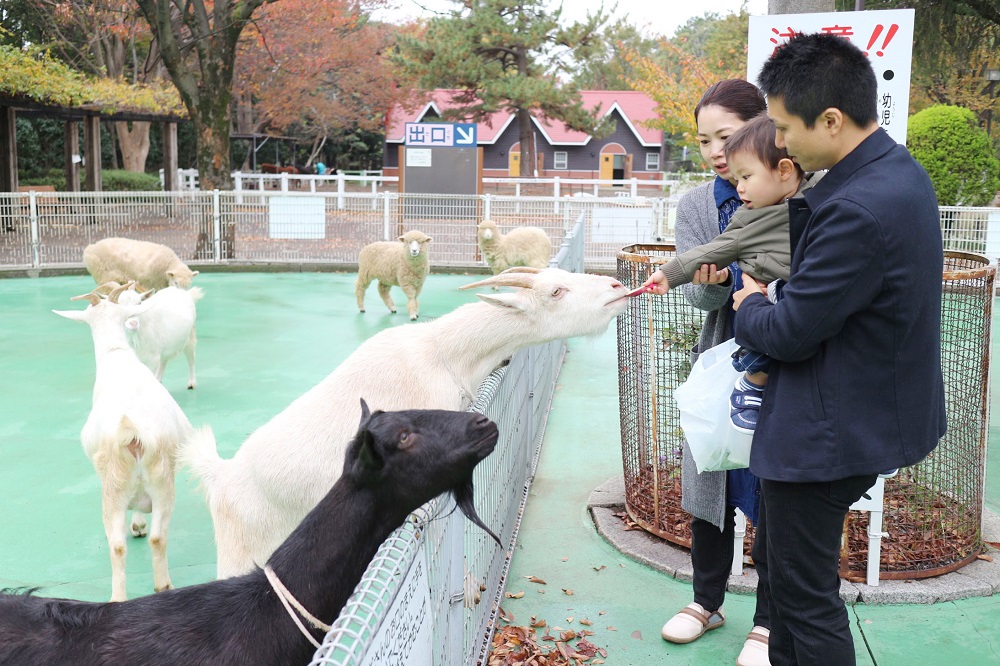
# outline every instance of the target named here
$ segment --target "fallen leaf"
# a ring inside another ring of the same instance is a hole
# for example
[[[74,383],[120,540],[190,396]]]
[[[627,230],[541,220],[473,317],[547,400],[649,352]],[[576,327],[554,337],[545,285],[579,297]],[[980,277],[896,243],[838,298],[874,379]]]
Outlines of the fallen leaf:
[[[605,565],[602,565],[598,566],[593,566],[593,569],[598,572],[603,570],[607,568],[606,567]]]
[[[560,559],[564,562],[568,561],[569,558],[568,557],[564,557]]]
[[[567,595],[573,596],[574,592],[572,589],[562,588],[562,591]]]
[[[601,616],[605,615],[607,611],[603,610],[601,611],[599,611],[599,615]]]
[[[992,556],[985,554],[986,553],[982,553],[978,555],[977,554],[977,559],[989,562],[992,562],[993,560]]]
[[[588,619],[584,618],[580,619],[580,624],[587,626],[592,626],[593,623]]]
[[[617,629],[615,626],[611,625],[610,624],[607,628],[608,630],[613,631],[617,631]]]
[[[575,631],[570,629],[565,631],[560,634],[561,639],[566,642],[567,642],[578,637]]]
[[[547,584],[546,581],[536,576],[532,575],[533,576],[525,576],[525,577],[529,582],[541,584]]]
[[[636,630],[632,632],[631,637],[635,639],[642,640],[642,635],[640,630]]]
[[[536,616],[532,616],[530,622],[530,626],[536,628],[541,628],[546,626],[546,621],[543,619],[537,619]]]
[[[573,622],[574,618],[572,616],[566,618],[567,623],[571,623],[570,624]]]
[[[505,597],[508,598],[515,599],[519,599],[523,597],[525,593],[522,591],[520,591],[515,593],[511,593],[509,592],[505,593]]]

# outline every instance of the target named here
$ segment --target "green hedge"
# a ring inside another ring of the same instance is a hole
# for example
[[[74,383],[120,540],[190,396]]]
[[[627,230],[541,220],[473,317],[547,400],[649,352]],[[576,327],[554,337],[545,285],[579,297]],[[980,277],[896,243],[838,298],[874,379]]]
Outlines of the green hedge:
[[[158,191],[162,190],[158,176],[150,174],[118,170],[104,170],[102,174],[102,190],[107,191]]]
[[[978,126],[975,115],[971,110],[955,106],[937,105],[923,110],[909,118],[907,140],[908,149],[928,173],[935,189],[939,205],[984,206],[992,202],[1000,186],[1000,164],[986,132]]]

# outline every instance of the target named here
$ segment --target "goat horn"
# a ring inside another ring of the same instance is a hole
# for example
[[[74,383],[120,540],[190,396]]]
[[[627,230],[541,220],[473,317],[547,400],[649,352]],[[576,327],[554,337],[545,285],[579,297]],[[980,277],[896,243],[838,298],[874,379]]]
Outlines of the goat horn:
[[[459,289],[463,290],[487,286],[498,287],[504,286],[524,288],[532,288],[534,284],[532,279],[527,274],[506,274],[506,270],[505,272],[483,280],[471,284],[460,286]]]
[[[101,296],[94,291],[87,294],[70,297],[71,301],[87,299],[91,305],[97,305],[101,300]]]
[[[108,296],[108,300],[113,303],[117,303],[120,295],[135,284],[133,280],[124,285],[120,285],[116,287],[110,292]]]
[[[543,269],[535,267],[525,266],[515,266],[517,267],[512,267],[505,270],[500,274],[521,273],[525,273],[536,274],[542,272]]]

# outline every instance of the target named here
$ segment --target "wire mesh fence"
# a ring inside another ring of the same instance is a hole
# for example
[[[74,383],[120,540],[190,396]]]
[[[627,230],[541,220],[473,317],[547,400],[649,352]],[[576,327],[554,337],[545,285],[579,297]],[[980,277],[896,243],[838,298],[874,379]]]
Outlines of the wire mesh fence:
[[[502,548],[454,509],[454,501],[440,497],[417,512],[381,546],[358,586],[315,654],[312,665],[434,664],[438,666],[485,664],[522,515],[535,469],[555,384],[565,350],[565,341],[555,341],[521,351],[484,381],[471,408],[488,416],[499,425],[501,436],[493,453],[478,465],[474,473],[475,506],[482,520],[502,539]],[[578,221],[552,262],[557,266],[578,272],[582,270],[582,221]]]
[[[556,250],[565,233],[583,216],[585,227],[584,257],[587,270],[613,269],[615,251],[628,242],[658,238],[668,233],[672,201],[659,199],[429,195],[403,195],[387,192],[189,192],[63,193],[57,192],[0,193],[0,268],[40,269],[82,267],[82,251],[88,244],[106,237],[120,236],[164,244],[174,250],[182,260],[192,265],[301,264],[356,264],[359,249],[374,241],[395,239],[409,229],[418,229],[435,238],[430,249],[431,266],[463,268],[484,266],[477,244],[477,223],[491,218],[504,233],[515,227],[531,225],[546,230]]]
[[[930,456],[885,482],[880,563],[880,578],[921,578],[945,573],[969,563],[980,553],[989,399],[989,360],[995,268],[985,256],[947,250],[942,277],[942,365],[945,383],[948,432]],[[662,297],[646,296],[631,299],[628,310],[618,319],[619,391],[626,510],[631,519],[650,532],[679,545],[690,547],[690,515],[681,509],[681,451],[683,437],[673,393],[691,371],[691,355],[701,329],[702,313],[687,303],[679,289]],[[675,253],[671,244],[625,246],[618,256],[618,279],[628,287],[637,286]],[[850,581],[865,582],[869,541],[867,512],[851,511],[845,529],[848,552],[841,565],[841,575]]]

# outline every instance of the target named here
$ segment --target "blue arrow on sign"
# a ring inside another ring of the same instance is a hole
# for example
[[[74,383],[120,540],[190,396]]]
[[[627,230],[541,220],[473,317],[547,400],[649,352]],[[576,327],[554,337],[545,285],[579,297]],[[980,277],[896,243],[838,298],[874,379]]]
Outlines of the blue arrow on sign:
[[[477,146],[477,125],[474,123],[460,123],[455,125],[455,135],[454,144],[457,146]]]

